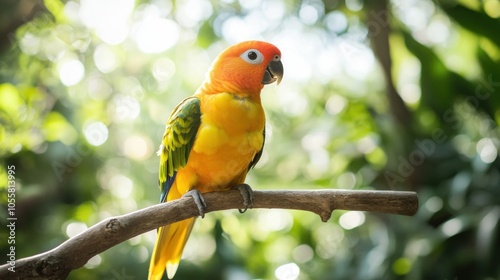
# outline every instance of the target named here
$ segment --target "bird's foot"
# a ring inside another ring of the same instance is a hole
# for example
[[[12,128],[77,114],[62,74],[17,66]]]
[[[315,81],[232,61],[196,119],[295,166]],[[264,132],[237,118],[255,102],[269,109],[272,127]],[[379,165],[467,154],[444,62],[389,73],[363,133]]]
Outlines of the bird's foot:
[[[241,213],[245,213],[246,212],[248,208],[252,208],[253,206],[253,191],[251,187],[247,184],[241,184],[237,186],[236,187],[240,192],[243,198],[243,203],[245,207],[244,209],[239,209],[237,210]]]
[[[204,218],[205,215],[206,203],[204,198],[200,191],[196,189],[192,189],[182,196],[188,196],[192,197],[198,209],[201,218]]]

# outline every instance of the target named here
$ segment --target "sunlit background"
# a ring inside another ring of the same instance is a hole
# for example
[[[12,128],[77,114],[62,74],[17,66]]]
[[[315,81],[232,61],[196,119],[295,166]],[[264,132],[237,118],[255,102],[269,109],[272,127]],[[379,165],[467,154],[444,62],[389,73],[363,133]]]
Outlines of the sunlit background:
[[[366,2],[357,0],[242,0],[208,1],[128,0],[34,1],[5,1],[0,6],[0,152],[2,192],[6,195],[6,166],[15,164],[17,183],[17,258],[25,257],[49,250],[105,218],[126,213],[155,204],[159,198],[157,183],[158,159],[155,154],[172,108],[199,87],[213,59],[227,46],[247,39],[267,40],[280,48],[286,76],[278,87],[268,85],[261,94],[267,117],[266,147],[259,163],[246,180],[254,189],[385,189],[418,191],[421,205],[416,217],[402,217],[361,212],[335,211],[327,224],[311,213],[282,210],[252,210],[242,215],[235,211],[212,213],[196,223],[175,279],[473,279],[498,279],[500,251],[500,175],[499,171],[500,71],[500,1],[431,1],[403,0]],[[92,258],[83,268],[72,272],[68,279],[145,279],[156,234],[152,231],[136,237]],[[5,226],[0,232],[2,240],[8,240]],[[3,253],[7,243],[0,242]]]

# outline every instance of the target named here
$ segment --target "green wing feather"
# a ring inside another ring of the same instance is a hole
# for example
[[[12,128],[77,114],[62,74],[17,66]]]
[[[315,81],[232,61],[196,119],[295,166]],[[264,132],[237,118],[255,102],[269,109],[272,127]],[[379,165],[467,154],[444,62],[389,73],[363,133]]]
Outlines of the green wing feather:
[[[164,200],[175,178],[176,171],[181,167],[186,165],[201,122],[200,100],[196,97],[192,96],[182,101],[174,110],[168,120],[158,155],[160,156],[159,177],[160,188],[162,192],[162,200]]]

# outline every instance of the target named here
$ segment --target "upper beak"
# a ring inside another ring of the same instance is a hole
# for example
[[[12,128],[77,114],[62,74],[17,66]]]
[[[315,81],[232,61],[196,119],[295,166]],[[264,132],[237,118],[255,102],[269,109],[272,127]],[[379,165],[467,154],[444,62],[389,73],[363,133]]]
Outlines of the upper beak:
[[[262,80],[262,84],[266,85],[272,83],[276,81],[278,86],[281,81],[284,73],[284,71],[283,66],[281,60],[272,60],[267,66]]]

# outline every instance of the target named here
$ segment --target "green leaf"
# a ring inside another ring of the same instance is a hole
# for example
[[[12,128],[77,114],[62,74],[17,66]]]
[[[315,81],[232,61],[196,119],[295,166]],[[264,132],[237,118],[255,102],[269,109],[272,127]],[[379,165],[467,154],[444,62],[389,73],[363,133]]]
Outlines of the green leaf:
[[[499,81],[500,79],[500,64],[491,57],[490,56],[484,48],[480,45],[477,50],[477,57],[483,73],[483,75],[487,76],[492,75],[492,79],[495,81]]]
[[[71,145],[75,142],[77,137],[77,133],[75,130],[62,114],[57,112],[53,111],[46,116],[44,124],[42,126],[42,130],[45,136],[47,141],[60,141],[67,145]]]
[[[454,94],[452,91],[450,72],[436,54],[428,47],[418,42],[407,32],[402,31],[405,43],[409,51],[415,55],[419,60],[421,64],[421,77],[420,82],[422,94],[421,95],[421,101],[422,105],[429,107],[437,114],[441,114],[446,110],[452,107]]]
[[[19,107],[26,105],[21,97],[19,91],[14,85],[7,83],[3,83],[5,84],[0,84],[0,100],[3,102],[0,102],[0,110],[1,110],[12,116],[18,115]]]
[[[453,5],[441,3],[441,6],[444,12],[448,14],[458,24],[472,32],[488,38],[498,46],[500,47],[500,37],[498,32],[500,29],[500,20],[492,18],[483,12],[474,11],[464,6],[459,4]]]
[[[66,17],[64,13],[64,5],[61,1],[57,0],[45,0],[44,3],[45,6],[51,13],[56,19],[59,22],[64,22]]]
[[[216,39],[217,37],[209,20],[206,20],[200,28],[199,33],[198,31],[197,44],[204,48],[208,48]]]
[[[492,119],[495,119],[495,114],[500,106],[500,96],[498,92],[500,88],[500,64],[492,58],[489,55],[480,45],[477,50],[477,57],[482,70],[483,74],[478,83],[475,90],[475,93],[479,100],[484,100],[488,109],[488,113]]]

